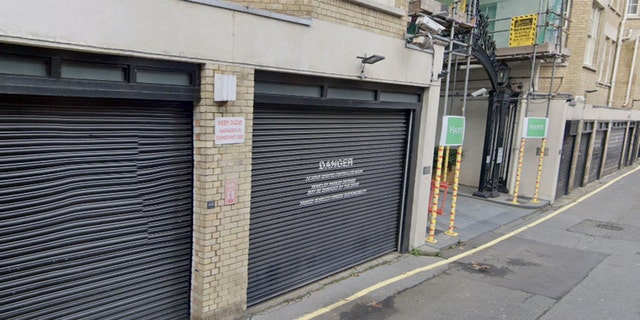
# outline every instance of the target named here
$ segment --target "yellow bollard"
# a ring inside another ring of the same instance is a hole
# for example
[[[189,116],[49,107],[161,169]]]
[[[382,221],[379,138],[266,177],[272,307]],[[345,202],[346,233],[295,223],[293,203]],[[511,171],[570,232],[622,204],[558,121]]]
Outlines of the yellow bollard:
[[[518,204],[517,200],[518,196],[519,189],[522,169],[526,141],[525,137],[521,138],[521,142],[519,151],[519,155],[517,168],[516,179],[514,189],[513,198],[511,202],[514,204]]]
[[[534,195],[533,199],[530,201],[533,203],[538,203],[540,202],[538,198],[539,191],[542,172],[543,163],[544,157],[544,151],[546,144],[546,138],[543,138],[542,140],[538,168],[535,186]]]
[[[450,236],[458,236],[458,233],[454,232],[454,228],[457,198],[459,182],[460,170],[462,154],[462,146],[460,145],[457,149],[455,168],[454,175],[453,189],[450,216],[450,221],[448,230],[444,233]]]
[[[445,151],[445,155],[443,161],[443,169],[442,180],[446,180],[447,178],[448,172],[449,156],[450,150],[450,146],[446,146]]]
[[[444,147],[439,145],[438,149],[435,184],[433,192],[433,197],[432,210],[430,219],[429,234],[428,238],[424,241],[431,243],[435,243],[438,241],[433,237],[435,236],[436,220],[437,213],[440,188],[441,175],[442,171],[443,155]]]

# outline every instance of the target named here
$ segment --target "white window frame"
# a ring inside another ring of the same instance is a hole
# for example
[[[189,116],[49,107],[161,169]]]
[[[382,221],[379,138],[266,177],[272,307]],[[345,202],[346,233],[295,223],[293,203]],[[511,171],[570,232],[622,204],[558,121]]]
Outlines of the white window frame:
[[[598,70],[598,83],[605,85],[611,85],[611,81],[612,73],[611,71],[613,63],[613,58],[616,44],[614,39],[606,37],[603,43],[602,49],[602,53]]]
[[[600,22],[600,18],[602,10],[597,4],[593,4],[591,13],[590,18],[590,23],[587,35],[587,39],[585,49],[584,61],[584,65],[594,67],[597,47]]]
[[[638,15],[638,13],[639,5],[638,0],[628,0],[627,15]]]

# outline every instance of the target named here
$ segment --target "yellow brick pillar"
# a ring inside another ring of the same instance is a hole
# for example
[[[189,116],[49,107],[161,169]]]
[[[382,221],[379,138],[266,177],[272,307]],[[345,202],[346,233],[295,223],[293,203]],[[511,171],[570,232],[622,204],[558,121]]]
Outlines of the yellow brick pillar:
[[[208,64],[202,69],[201,86],[201,100],[194,108],[194,151],[194,185],[193,262],[191,296],[191,311],[193,319],[233,319],[242,315],[246,309],[246,293],[248,278],[249,215],[251,182],[251,161],[254,73],[253,69],[230,66]],[[242,143],[215,145],[215,119],[219,117],[243,117],[245,122],[245,141]],[[236,76],[237,86],[237,99],[223,104],[214,103],[214,74],[226,74]],[[229,181],[237,182],[236,204],[225,205],[224,197],[225,185]]]

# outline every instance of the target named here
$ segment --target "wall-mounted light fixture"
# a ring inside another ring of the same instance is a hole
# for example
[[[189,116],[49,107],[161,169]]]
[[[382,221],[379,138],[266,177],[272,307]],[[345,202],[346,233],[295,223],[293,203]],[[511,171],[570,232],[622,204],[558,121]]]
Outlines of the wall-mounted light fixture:
[[[385,57],[384,56],[373,54],[375,55],[367,56],[365,53],[364,56],[357,56],[356,58],[361,60],[361,69],[360,78],[363,79],[365,78],[364,71],[366,63],[367,64],[374,64],[385,59]]]

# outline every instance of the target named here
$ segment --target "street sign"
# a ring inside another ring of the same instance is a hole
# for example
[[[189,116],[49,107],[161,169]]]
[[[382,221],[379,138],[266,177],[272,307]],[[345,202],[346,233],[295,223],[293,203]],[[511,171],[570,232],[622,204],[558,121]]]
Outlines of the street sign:
[[[523,131],[523,138],[546,138],[548,129],[548,118],[526,117],[524,122]]]
[[[527,15],[512,17],[511,22],[509,41],[509,47],[525,46],[534,44],[535,40],[537,25],[537,14],[530,14],[532,15]]]
[[[442,128],[440,138],[440,146],[458,146],[463,144],[465,129],[465,118],[460,116],[443,116]]]

